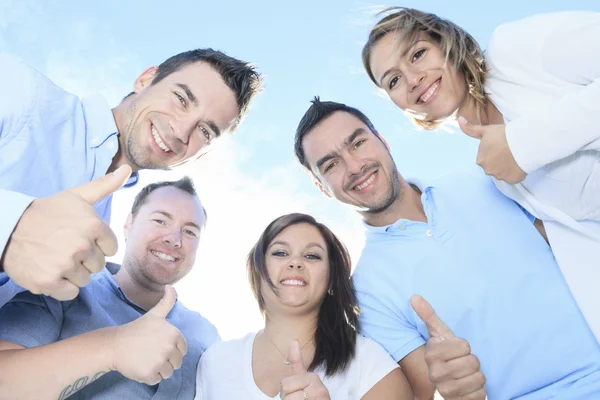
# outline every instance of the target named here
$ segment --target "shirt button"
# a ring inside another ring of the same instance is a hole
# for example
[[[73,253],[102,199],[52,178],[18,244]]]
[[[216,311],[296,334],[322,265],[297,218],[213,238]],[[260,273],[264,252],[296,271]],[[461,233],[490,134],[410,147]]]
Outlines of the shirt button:
[[[429,237],[431,237],[433,234],[431,230],[429,228],[426,232],[426,235]]]

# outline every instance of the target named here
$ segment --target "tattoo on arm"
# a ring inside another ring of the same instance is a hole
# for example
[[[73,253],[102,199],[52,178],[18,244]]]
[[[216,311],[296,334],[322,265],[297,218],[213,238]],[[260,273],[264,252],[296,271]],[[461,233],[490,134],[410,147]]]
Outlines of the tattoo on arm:
[[[74,394],[76,392],[82,389],[82,388],[98,379],[102,376],[108,372],[106,371],[96,373],[91,379],[89,377],[85,376],[78,379],[71,385],[66,386],[59,395],[58,400],[63,400]]]

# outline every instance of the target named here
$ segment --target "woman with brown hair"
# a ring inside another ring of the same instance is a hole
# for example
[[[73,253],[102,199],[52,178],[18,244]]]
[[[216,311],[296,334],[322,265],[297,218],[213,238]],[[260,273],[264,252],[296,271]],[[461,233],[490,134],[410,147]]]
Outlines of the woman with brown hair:
[[[362,51],[363,64],[371,80],[418,126],[424,129],[433,129],[447,122],[456,121],[465,133],[480,140],[477,162],[488,175],[492,175],[499,190],[525,208],[550,245],[567,283],[596,338],[600,340],[600,314],[597,309],[600,299],[595,285],[600,278],[598,256],[600,252],[600,130],[597,120],[600,108],[600,12],[567,12],[538,15],[500,26],[495,31],[485,53],[471,35],[459,26],[434,14],[396,6],[383,12],[388,14],[374,26]]]
[[[218,343],[204,353],[198,367],[196,391],[196,399],[272,399],[278,396],[285,400],[348,399],[413,399],[413,393],[403,373],[384,349],[374,342],[357,334],[358,322],[358,309],[350,274],[350,258],[344,246],[326,226],[306,214],[289,214],[275,219],[265,230],[249,254],[247,263],[249,282],[265,320],[265,328],[257,333],[250,333],[242,339]]]

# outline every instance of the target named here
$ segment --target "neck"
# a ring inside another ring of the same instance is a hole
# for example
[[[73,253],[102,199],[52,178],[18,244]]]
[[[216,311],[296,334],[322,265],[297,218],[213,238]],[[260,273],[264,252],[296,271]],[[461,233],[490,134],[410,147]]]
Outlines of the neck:
[[[318,314],[298,315],[269,315],[267,312],[265,326],[263,332],[267,339],[272,342],[283,355],[287,356],[289,351],[290,342],[297,339],[302,349],[303,356],[310,354],[310,358],[304,358],[305,366],[309,365],[314,353],[314,338],[317,327]],[[307,344],[313,340],[313,345]]]
[[[126,105],[130,99],[126,98],[116,107],[112,109],[113,118],[117,127],[117,135],[119,143],[118,149],[112,160],[111,164],[106,172],[107,174],[112,172],[121,166],[127,164],[131,166],[133,172],[136,172],[140,169],[135,165],[130,164],[127,159],[121,150],[125,148],[124,137],[122,133],[124,130],[123,123],[126,119],[124,113],[125,115]]]
[[[493,103],[488,98],[483,107],[477,104],[472,96],[467,96],[467,98],[461,107],[456,111],[456,117],[463,116],[467,121],[481,125],[500,124],[504,124],[504,120],[502,115]]]
[[[127,298],[142,308],[147,311],[154,307],[161,300],[164,295],[164,285],[158,285],[152,288],[149,288],[139,283],[129,272],[125,264],[123,264],[116,275],[114,275],[115,280]]]
[[[385,226],[390,225],[401,219],[405,219],[413,221],[427,222],[427,220],[421,200],[421,192],[417,187],[412,185],[400,178],[400,186],[399,194],[391,205],[383,211],[378,213],[361,212],[363,218],[366,223],[372,226]]]

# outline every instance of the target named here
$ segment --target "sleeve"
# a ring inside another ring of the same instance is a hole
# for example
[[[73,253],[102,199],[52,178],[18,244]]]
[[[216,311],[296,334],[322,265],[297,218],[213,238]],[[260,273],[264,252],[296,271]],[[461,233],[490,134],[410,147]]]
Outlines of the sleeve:
[[[0,207],[0,235],[0,258],[4,253],[7,243],[23,213],[27,209],[34,198],[17,192],[0,189],[0,199],[2,199],[2,207]],[[2,283],[0,280],[0,292],[2,289]],[[3,270],[3,265],[0,265],[0,270]]]
[[[21,287],[8,278],[8,276],[4,273],[0,273],[0,307],[2,307],[6,304],[15,296],[20,293],[26,290]]]
[[[357,341],[357,354],[355,361],[360,368],[360,376],[358,380],[359,384],[358,393],[360,399],[374,386],[392,371],[400,367],[383,348],[375,342],[358,334]]]
[[[0,309],[0,340],[8,341],[23,346],[27,348],[45,345],[58,341],[63,323],[63,314],[61,302],[45,296],[32,294],[29,292],[22,292],[16,296],[9,302]]]
[[[392,357],[394,361],[398,362],[410,353],[419,347],[425,344],[425,340],[415,326],[410,323],[403,314],[393,311],[380,301],[367,293],[358,293],[358,299],[361,312],[360,319],[361,333],[379,343]]]
[[[547,34],[540,35],[532,31],[531,22],[524,28],[530,31],[505,32],[511,25],[496,31],[490,45],[491,50],[495,45],[503,46],[496,41],[503,40],[505,45],[513,49],[506,49],[507,57],[521,57],[514,49],[514,42],[525,39],[531,49],[541,49],[541,67],[548,73],[568,83],[581,86],[580,90],[572,91],[547,108],[542,108],[509,122],[506,126],[506,135],[509,146],[517,163],[525,172],[530,173],[552,162],[566,157],[580,150],[600,150],[600,129],[597,123],[597,117],[600,113],[600,13],[586,12],[563,13],[547,22],[552,25],[547,28]],[[523,62],[527,62],[527,56],[522,53]],[[526,47],[518,46],[525,51]]]
[[[41,74],[16,57],[7,53],[0,52],[0,99],[0,156],[2,149],[2,142],[10,140],[16,136],[31,114],[31,111],[37,101],[36,86],[37,77]]]

